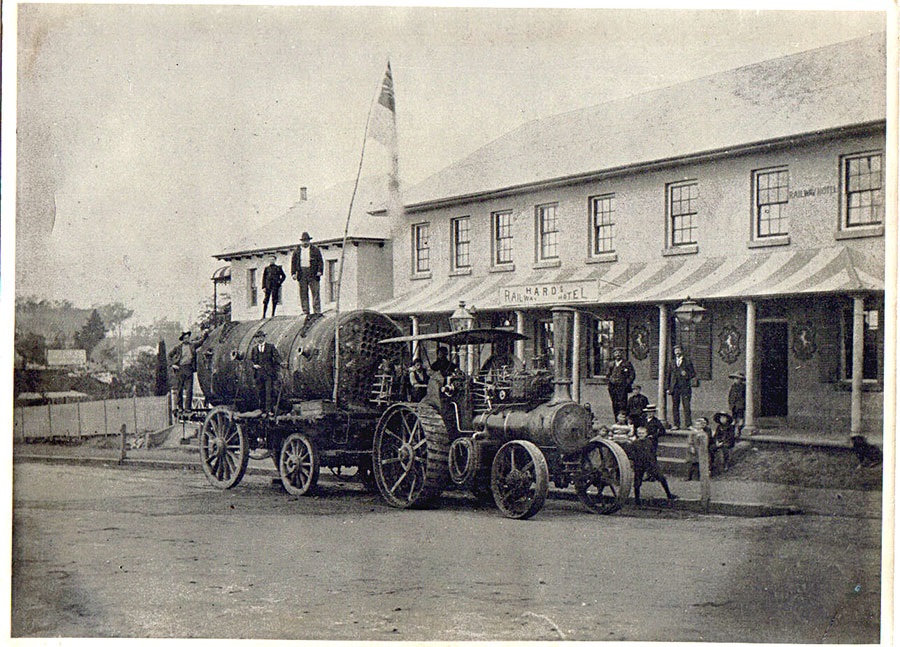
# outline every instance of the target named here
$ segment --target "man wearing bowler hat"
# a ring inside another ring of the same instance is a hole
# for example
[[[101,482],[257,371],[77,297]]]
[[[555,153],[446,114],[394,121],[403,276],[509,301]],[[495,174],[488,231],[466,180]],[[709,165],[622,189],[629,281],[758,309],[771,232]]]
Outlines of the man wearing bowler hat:
[[[278,377],[278,372],[281,365],[281,359],[276,347],[266,341],[266,334],[260,329],[254,336],[254,342],[250,356],[255,378],[259,403],[265,414],[275,413],[274,404],[272,398],[273,387]]]
[[[632,385],[635,379],[635,370],[632,364],[624,357],[624,348],[616,347],[613,352],[613,360],[608,364],[606,375],[608,383],[608,388],[614,416],[621,412],[627,413],[627,401],[628,395],[632,390]]]
[[[312,292],[312,312],[317,314],[321,312],[320,293],[320,286],[319,281],[323,271],[324,264],[320,250],[315,246],[310,244],[311,238],[308,232],[302,232],[300,244],[293,253],[291,263],[291,275],[299,284],[301,306],[304,314],[309,315],[311,310],[309,299]]]

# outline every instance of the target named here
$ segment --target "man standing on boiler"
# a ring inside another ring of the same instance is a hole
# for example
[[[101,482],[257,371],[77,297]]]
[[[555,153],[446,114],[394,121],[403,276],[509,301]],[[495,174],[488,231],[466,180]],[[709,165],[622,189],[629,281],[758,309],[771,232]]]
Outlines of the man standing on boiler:
[[[321,312],[320,293],[319,281],[322,274],[324,265],[321,253],[317,247],[310,244],[311,238],[308,232],[303,232],[300,244],[293,253],[291,263],[291,275],[299,284],[301,306],[304,314],[309,315],[311,310],[310,303],[310,291],[312,294],[312,312],[317,314]]]

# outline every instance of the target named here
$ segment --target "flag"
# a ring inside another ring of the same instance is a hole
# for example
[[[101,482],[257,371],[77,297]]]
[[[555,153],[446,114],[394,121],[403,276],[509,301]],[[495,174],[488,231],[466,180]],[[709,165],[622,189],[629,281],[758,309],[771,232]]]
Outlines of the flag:
[[[386,215],[393,218],[402,216],[402,202],[400,197],[399,174],[399,160],[397,140],[395,96],[394,85],[390,63],[388,61],[386,71],[379,92],[379,96],[372,109],[369,127],[369,137],[385,146],[388,150],[391,162],[388,177],[388,199]]]

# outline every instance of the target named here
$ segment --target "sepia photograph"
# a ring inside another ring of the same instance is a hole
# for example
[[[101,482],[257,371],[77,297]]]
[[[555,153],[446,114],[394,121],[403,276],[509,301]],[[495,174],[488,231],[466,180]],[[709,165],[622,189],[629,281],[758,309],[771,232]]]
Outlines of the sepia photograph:
[[[594,6],[137,4],[3,3],[2,328],[9,371],[7,486],[9,613],[5,639],[58,645],[77,639],[489,642],[893,644],[897,223],[897,9],[893,2]]]

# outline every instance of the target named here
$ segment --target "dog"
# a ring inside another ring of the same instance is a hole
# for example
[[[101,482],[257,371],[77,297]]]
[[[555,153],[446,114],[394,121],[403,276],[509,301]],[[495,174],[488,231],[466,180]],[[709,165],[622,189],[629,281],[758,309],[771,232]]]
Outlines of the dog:
[[[883,458],[882,450],[876,446],[869,443],[863,435],[852,435],[851,439],[853,450],[859,462],[859,467],[865,467],[869,468],[881,465]]]

